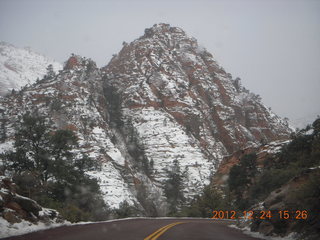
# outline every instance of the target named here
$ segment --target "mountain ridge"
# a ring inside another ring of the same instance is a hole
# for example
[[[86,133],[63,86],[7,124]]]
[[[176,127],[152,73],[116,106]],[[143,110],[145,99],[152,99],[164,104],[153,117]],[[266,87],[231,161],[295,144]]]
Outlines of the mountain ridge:
[[[64,128],[73,130],[78,135],[80,146],[74,151],[86,153],[100,164],[100,169],[87,173],[98,179],[106,202],[113,208],[117,208],[121,202],[126,201],[135,206],[147,215],[167,215],[166,197],[164,192],[165,184],[168,179],[167,171],[177,160],[182,171],[186,173],[183,186],[183,194],[187,201],[191,201],[210,180],[223,156],[231,153],[245,146],[287,138],[291,132],[286,123],[264,106],[257,95],[251,93],[242,86],[238,79],[234,79],[218,65],[211,54],[198,46],[196,39],[188,37],[183,30],[164,24],[157,24],[146,30],[145,34],[129,44],[125,43],[122,49],[105,67],[99,69],[93,61],[76,55],[71,56],[63,69],[59,74],[47,77],[15,94],[11,94],[1,100],[3,118],[11,119],[4,127],[7,134],[5,144],[13,140],[15,124],[23,113],[35,109],[53,121],[52,129]]]

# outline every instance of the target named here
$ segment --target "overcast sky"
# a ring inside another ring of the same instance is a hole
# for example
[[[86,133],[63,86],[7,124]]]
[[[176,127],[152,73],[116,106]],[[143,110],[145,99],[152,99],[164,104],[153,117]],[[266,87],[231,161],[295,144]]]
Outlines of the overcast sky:
[[[142,35],[145,28],[150,27],[154,24],[162,22],[183,28],[189,35],[197,38],[200,45],[205,47],[227,71],[235,77],[240,77],[244,86],[254,92],[261,95],[263,102],[279,115],[294,120],[301,118],[311,118],[320,113],[320,0],[303,0],[299,1],[291,0],[245,0],[222,1],[204,0],[163,0],[159,1],[147,0],[90,0],[86,1],[64,0],[0,0],[0,39],[20,47],[28,46],[37,52],[42,53],[61,62],[65,61],[72,52],[95,60],[99,66],[106,65],[112,56],[121,49],[123,41],[130,42]]]

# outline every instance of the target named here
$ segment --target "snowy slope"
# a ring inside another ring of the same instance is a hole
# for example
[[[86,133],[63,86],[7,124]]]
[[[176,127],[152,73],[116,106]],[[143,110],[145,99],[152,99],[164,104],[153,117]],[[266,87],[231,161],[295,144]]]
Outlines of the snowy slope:
[[[0,95],[2,96],[9,91],[13,89],[19,90],[23,85],[34,83],[38,78],[40,79],[47,73],[46,69],[49,64],[52,64],[55,71],[61,70],[62,66],[61,64],[44,56],[34,52],[27,48],[18,48],[10,44],[4,42],[0,42]]]
[[[88,174],[97,178],[100,184],[102,190],[106,195],[105,199],[110,207],[117,207],[119,203],[125,199],[130,203],[133,203],[132,199],[134,198],[128,189],[128,185],[113,165],[113,161],[120,165],[124,163],[123,157],[119,151],[110,140],[110,128],[106,120],[106,107],[103,103],[101,74],[92,61],[81,57],[70,57],[77,60],[81,66],[75,66],[70,69],[65,68],[60,74],[55,76],[50,79],[44,79],[35,84],[25,88],[20,94],[12,94],[7,97],[2,99],[1,106],[7,119],[12,119],[6,124],[7,132],[7,142],[0,144],[0,149],[5,150],[11,141],[12,143],[14,124],[27,110],[32,112],[35,108],[43,115],[54,121],[53,130],[58,128],[69,129],[75,131],[79,139],[79,148],[75,151],[85,153],[98,162],[101,168],[99,172],[95,171],[88,173]]]

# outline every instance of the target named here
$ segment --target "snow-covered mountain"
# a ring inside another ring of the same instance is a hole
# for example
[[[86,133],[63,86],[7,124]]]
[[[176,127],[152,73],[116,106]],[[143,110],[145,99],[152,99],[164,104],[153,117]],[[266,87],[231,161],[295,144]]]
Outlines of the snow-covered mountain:
[[[12,142],[15,122],[23,113],[36,109],[54,122],[52,129],[65,128],[74,130],[81,142],[77,151],[86,153],[100,163],[101,169],[87,173],[98,178],[106,201],[111,207],[116,207],[124,200],[139,207],[149,213],[155,209],[158,215],[164,214],[166,201],[163,191],[164,184],[167,178],[167,171],[176,159],[185,175],[183,192],[187,200],[200,193],[204,185],[208,184],[211,176],[224,156],[246,146],[288,138],[290,130],[286,122],[274,114],[262,104],[260,98],[243,87],[238,79],[235,79],[216,63],[212,55],[198,45],[196,40],[188,36],[182,29],[163,24],[158,24],[146,30],[143,36],[129,44],[125,43],[122,50],[110,62],[106,67],[99,69],[93,61],[79,56],[71,56],[63,69],[58,75],[47,77],[17,93],[9,95],[1,100],[2,118],[8,120],[4,126],[6,134],[5,146]]]
[[[320,117],[320,110],[319,112],[315,112],[311,114],[306,115],[305,117],[293,119],[290,120],[291,125],[295,128],[301,129],[305,128],[308,124],[312,123],[319,115]]]
[[[42,55],[35,52],[28,48],[18,48],[12,45],[5,42],[0,42],[0,96],[2,96],[13,89],[18,90],[23,86],[27,84],[32,84],[38,79],[42,79],[47,72],[48,65],[52,64],[53,70],[57,72],[57,71],[63,69],[61,64]]]

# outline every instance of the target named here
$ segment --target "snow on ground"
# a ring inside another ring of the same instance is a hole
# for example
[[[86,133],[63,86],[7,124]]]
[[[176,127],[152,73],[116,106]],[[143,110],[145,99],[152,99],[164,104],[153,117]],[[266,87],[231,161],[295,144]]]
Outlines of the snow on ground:
[[[235,225],[229,225],[229,227],[234,228],[240,230],[245,234],[253,237],[262,239],[267,240],[297,240],[297,233],[292,233],[285,237],[271,236],[266,236],[258,232],[252,232],[249,227],[241,228],[240,228]]]
[[[41,222],[37,224],[33,224],[27,221],[23,221],[19,223],[11,224],[2,218],[0,216],[0,237],[3,238],[11,236],[15,236],[29,233],[47,229],[54,228],[61,226],[72,225],[83,225],[90,224],[103,223],[123,221],[135,219],[172,219],[172,217],[159,217],[155,218],[145,217],[138,218],[136,217],[132,218],[114,219],[101,222],[80,222],[72,224],[70,222],[66,222],[57,224],[49,223],[51,224],[46,224]],[[240,230],[245,234],[253,237],[262,239],[267,240],[296,240],[296,233],[292,233],[288,236],[284,237],[269,236],[265,236],[257,232],[251,232],[248,226],[242,229],[234,225],[229,225],[230,228],[234,228]],[[185,218],[188,219],[204,219],[202,218]]]
[[[0,154],[3,153],[5,153],[7,151],[13,150],[13,141],[6,141],[8,142],[0,143]]]
[[[317,166],[315,167],[308,168],[311,170],[320,169],[320,166]]]
[[[143,217],[139,218],[135,217],[129,218],[115,219],[98,222],[83,222],[71,223],[67,221],[63,223],[57,224],[47,224],[41,223],[37,224],[33,224],[29,222],[25,221],[23,221],[20,223],[11,224],[1,217],[0,218],[0,238],[4,238],[7,237],[20,235],[38,231],[62,226],[81,225],[91,224],[102,223],[114,222],[130,220],[135,219],[171,219],[171,217],[157,217],[159,218]],[[199,218],[195,218],[193,219],[197,219]]]
[[[30,222],[23,220],[19,223],[11,224],[7,221],[1,217],[0,218],[0,238],[25,234],[28,233],[37,231],[56,227],[66,225],[70,225],[70,222],[58,223],[50,223],[46,224],[42,222],[37,223],[39,224],[34,224]]]
[[[108,162],[103,164],[101,171],[92,171],[88,172],[89,175],[97,179],[99,184],[105,201],[109,206],[111,208],[118,208],[120,203],[125,200],[131,205],[133,205],[135,197],[133,195],[129,190],[129,186],[124,180],[117,169],[113,166],[112,162]]]
[[[257,154],[261,154],[261,153],[265,152],[269,154],[275,154],[281,151],[282,147],[290,143],[291,140],[277,140],[279,141],[274,141],[267,144],[267,147],[262,149],[262,150],[257,153]]]

